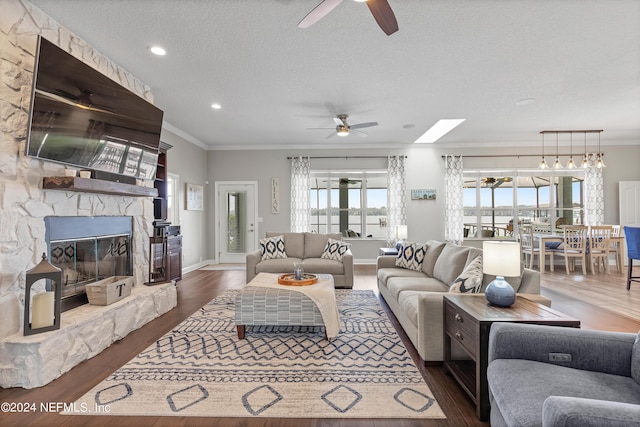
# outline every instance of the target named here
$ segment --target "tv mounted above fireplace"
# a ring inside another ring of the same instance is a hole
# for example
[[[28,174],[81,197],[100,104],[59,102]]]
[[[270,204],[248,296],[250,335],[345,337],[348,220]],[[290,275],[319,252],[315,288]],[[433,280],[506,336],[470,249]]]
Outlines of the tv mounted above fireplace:
[[[38,38],[29,123],[29,129],[26,152],[29,156],[120,176],[143,179],[155,179],[163,112],[152,104],[58,47],[42,37]]]

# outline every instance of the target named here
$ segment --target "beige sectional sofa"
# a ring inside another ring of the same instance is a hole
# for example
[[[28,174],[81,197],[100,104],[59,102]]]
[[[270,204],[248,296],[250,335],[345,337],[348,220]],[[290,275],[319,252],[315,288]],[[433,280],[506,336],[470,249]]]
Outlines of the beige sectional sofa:
[[[420,272],[396,266],[396,256],[381,256],[377,258],[377,279],[380,293],[400,323],[422,359],[426,362],[441,362],[443,358],[443,296],[449,292],[450,287],[468,265],[483,254],[481,249],[429,240],[426,245],[426,250]],[[546,298],[540,296],[540,279],[539,272],[524,268],[521,277],[505,278],[514,288],[517,293],[538,294],[529,298],[546,305],[550,304]],[[480,293],[495,277],[483,275]]]
[[[260,250],[246,255],[246,279],[248,284],[259,272],[278,273],[293,273],[295,262],[301,262],[305,273],[330,274],[334,277],[334,286],[341,288],[353,288],[353,256],[350,250],[342,255],[342,261],[321,258],[328,239],[342,240],[342,235],[338,233],[327,234],[313,233],[287,233],[267,232],[265,238],[280,236],[284,236],[284,249],[286,253],[286,258],[268,259],[263,259]]]

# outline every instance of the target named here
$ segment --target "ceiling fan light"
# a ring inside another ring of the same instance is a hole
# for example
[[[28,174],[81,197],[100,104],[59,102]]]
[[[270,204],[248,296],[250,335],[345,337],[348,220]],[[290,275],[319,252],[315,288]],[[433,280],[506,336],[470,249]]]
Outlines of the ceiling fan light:
[[[338,125],[336,128],[336,132],[338,136],[347,136],[349,133],[349,128],[346,126],[342,125]]]

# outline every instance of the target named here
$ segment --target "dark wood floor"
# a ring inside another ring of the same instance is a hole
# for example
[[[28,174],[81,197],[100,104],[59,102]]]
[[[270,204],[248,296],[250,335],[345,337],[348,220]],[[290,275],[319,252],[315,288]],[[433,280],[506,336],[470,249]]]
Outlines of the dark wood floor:
[[[57,402],[70,404],[202,306],[225,290],[243,287],[246,274],[242,271],[209,271],[199,270],[186,274],[178,286],[178,307],[117,342],[96,357],[82,363],[46,386],[29,390],[17,388],[0,390],[0,402],[35,403],[38,408],[41,402]],[[119,425],[133,426],[233,426],[256,427],[281,426],[285,427],[320,426],[358,427],[362,426],[391,427],[442,426],[489,426],[477,420],[472,402],[449,376],[445,375],[441,367],[425,367],[419,363],[417,353],[399,327],[401,336],[435,397],[447,416],[447,420],[334,419],[296,419],[232,418],[219,419],[186,417],[128,417],[106,416],[65,416],[54,413],[37,412],[16,414],[0,412],[0,426],[103,426]],[[636,332],[640,329],[640,322],[616,314],[594,305],[572,299],[552,290],[552,286],[545,286],[545,294],[552,299],[553,307],[582,320],[584,325],[594,329],[613,330]],[[375,266],[356,266],[355,289],[376,289]],[[555,273],[543,276],[543,285],[568,280],[564,273]],[[600,280],[624,283],[622,275],[602,276]]]

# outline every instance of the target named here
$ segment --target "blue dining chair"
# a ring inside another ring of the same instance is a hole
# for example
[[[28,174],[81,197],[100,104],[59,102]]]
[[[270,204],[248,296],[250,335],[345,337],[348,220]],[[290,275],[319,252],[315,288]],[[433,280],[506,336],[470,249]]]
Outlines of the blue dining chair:
[[[640,282],[640,276],[632,276],[633,260],[640,260],[640,227],[634,227],[624,226],[624,231],[627,248],[628,256],[627,290],[630,290],[631,281]]]

